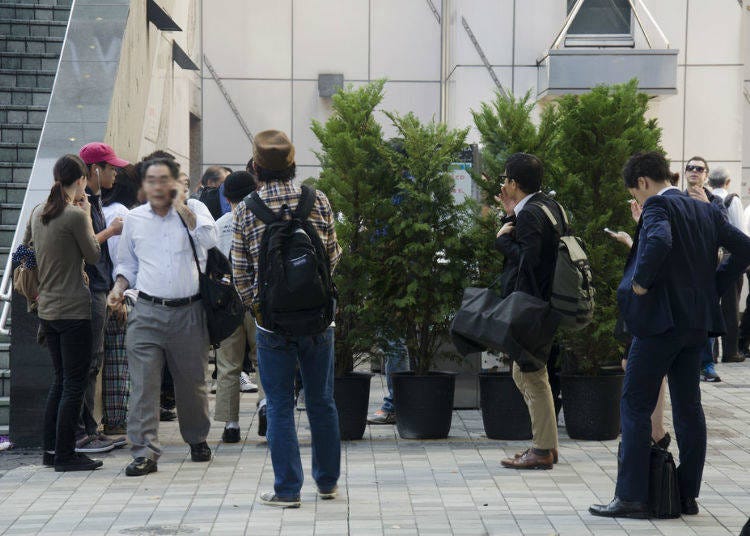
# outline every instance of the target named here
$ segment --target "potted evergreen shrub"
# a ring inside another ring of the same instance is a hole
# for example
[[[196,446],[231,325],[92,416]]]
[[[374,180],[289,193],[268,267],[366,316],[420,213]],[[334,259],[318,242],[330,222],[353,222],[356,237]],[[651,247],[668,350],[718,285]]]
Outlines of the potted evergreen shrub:
[[[387,112],[401,139],[403,150],[388,149],[385,154],[396,182],[378,241],[378,270],[373,272],[373,312],[383,320],[382,332],[406,341],[412,371],[392,374],[398,431],[401,437],[415,439],[447,438],[451,424],[456,374],[431,371],[431,365],[447,337],[449,322],[460,301],[466,278],[466,267],[473,254],[462,239],[469,222],[468,202],[456,206],[453,196],[454,180],[448,172],[449,166],[463,147],[468,130],[451,130],[445,124],[433,122],[422,124],[412,113],[405,116]]]
[[[611,86],[600,86],[585,94],[563,96],[558,103],[559,120],[558,127],[557,156],[564,173],[551,179],[559,200],[568,209],[575,234],[581,237],[587,246],[596,290],[596,310],[593,322],[585,330],[562,334],[563,352],[562,394],[567,432],[572,439],[615,439],[619,433],[619,406],[623,375],[619,365],[625,348],[612,336],[618,315],[615,291],[622,276],[627,254],[603,231],[604,227],[632,232],[634,228],[628,203],[630,197],[621,180],[621,167],[634,152],[658,150],[661,132],[654,120],[645,119],[649,97],[638,92],[636,79],[626,84]]]
[[[380,80],[356,89],[349,87],[338,92],[332,99],[333,114],[324,124],[313,120],[312,129],[321,144],[321,150],[316,154],[323,168],[316,186],[327,194],[336,215],[336,232],[343,254],[333,275],[338,291],[338,306],[335,322],[335,378],[334,393],[338,410],[342,439],[361,439],[365,430],[369,398],[371,373],[354,372],[357,357],[367,352],[373,344],[375,328],[367,313],[366,303],[369,298],[370,278],[373,260],[372,249],[375,244],[372,237],[379,198],[378,190],[389,173],[389,164],[382,156],[384,143],[381,128],[374,118],[374,110],[382,100],[384,81]]]
[[[548,107],[542,111],[539,126],[535,125],[531,117],[535,104],[529,91],[521,98],[498,91],[492,103],[482,103],[479,111],[472,111],[474,122],[481,136],[483,175],[475,175],[474,179],[483,193],[483,208],[476,212],[472,236],[477,263],[474,274],[475,280],[474,286],[488,286],[502,271],[503,257],[494,248],[501,208],[495,200],[495,196],[500,190],[506,160],[512,153],[523,152],[534,154],[541,159],[545,167],[545,178],[559,173],[554,156],[554,152],[558,115],[554,106]],[[520,440],[531,438],[531,423],[527,407],[509,371],[483,372],[479,374],[482,417],[486,435],[489,439]]]

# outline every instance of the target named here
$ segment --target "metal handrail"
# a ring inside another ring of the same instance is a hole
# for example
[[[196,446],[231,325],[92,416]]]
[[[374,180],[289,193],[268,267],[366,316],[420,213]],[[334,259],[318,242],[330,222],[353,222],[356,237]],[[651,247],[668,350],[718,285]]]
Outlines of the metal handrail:
[[[9,253],[2,279],[0,286],[0,301],[2,301],[2,311],[0,314],[0,335],[10,335],[10,329],[6,326],[11,307],[12,291],[12,251]]]

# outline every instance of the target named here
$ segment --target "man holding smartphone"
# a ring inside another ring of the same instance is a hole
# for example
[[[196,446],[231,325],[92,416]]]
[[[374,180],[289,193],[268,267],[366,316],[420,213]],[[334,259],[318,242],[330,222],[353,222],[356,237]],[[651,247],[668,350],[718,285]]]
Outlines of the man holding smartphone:
[[[180,431],[183,438],[190,446],[193,462],[204,462],[211,460],[211,450],[206,442],[210,426],[205,371],[207,366],[209,341],[205,313],[199,291],[199,271],[194,258],[191,240],[194,244],[201,271],[205,270],[207,251],[218,242],[213,218],[201,201],[186,198],[185,188],[178,181],[179,167],[172,159],[153,159],[142,164],[143,188],[148,202],[127,214],[118,248],[117,280],[108,297],[108,304],[114,311],[123,307],[124,291],[130,287],[138,291],[137,301],[128,318],[126,345],[131,382],[131,390],[127,428],[133,460],[126,468],[126,476],[142,476],[157,470],[157,463],[162,451],[158,441],[159,399],[162,373],[165,361],[173,375]]]

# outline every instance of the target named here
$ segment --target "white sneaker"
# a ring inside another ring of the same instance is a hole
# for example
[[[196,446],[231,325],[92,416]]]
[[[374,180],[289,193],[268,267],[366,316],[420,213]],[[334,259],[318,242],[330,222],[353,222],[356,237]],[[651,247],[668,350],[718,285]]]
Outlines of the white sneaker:
[[[296,407],[297,411],[305,411],[306,409],[305,404],[305,400],[304,389],[300,389],[296,402]]]
[[[247,373],[246,374],[243,370],[240,375],[240,391],[242,392],[253,393],[258,391],[258,386],[251,381]]]

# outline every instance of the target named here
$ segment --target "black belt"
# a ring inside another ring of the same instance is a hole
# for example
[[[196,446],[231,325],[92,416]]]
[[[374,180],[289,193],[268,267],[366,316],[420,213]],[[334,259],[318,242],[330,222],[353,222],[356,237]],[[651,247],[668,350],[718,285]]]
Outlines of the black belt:
[[[152,303],[169,307],[178,307],[188,305],[196,301],[201,299],[201,295],[197,294],[193,296],[185,298],[168,299],[151,296],[139,290],[138,298],[141,299],[152,302]]]

